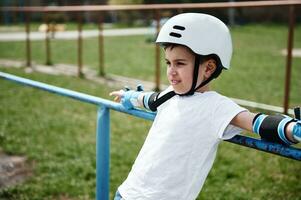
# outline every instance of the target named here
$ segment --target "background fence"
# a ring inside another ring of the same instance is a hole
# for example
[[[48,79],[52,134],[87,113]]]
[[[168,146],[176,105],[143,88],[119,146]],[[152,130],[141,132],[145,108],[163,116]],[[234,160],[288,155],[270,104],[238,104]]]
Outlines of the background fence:
[[[292,53],[295,22],[296,16],[295,11],[297,6],[301,5],[301,2],[297,0],[290,0],[284,1],[279,0],[277,1],[261,1],[217,3],[197,3],[175,4],[160,4],[138,5],[101,5],[61,6],[39,7],[2,7],[1,9],[2,13],[11,12],[15,12],[24,14],[26,23],[26,64],[29,68],[32,64],[31,54],[30,25],[32,15],[36,13],[42,13],[44,21],[49,26],[51,16],[61,13],[74,13],[78,22],[77,31],[78,29],[77,52],[78,76],[83,77],[83,57],[82,59],[83,49],[82,26],[84,13],[91,12],[96,14],[99,21],[99,38],[98,42],[99,50],[99,76],[105,76],[104,55],[103,25],[105,13],[110,12],[118,12],[137,11],[141,13],[148,11],[152,13],[153,17],[156,21],[156,32],[159,32],[162,12],[168,10],[172,10],[176,12],[191,11],[207,10],[243,8],[259,8],[282,7],[287,12],[288,24],[287,52],[286,61],[286,69],[284,87],[283,108],[283,112],[287,114],[289,106],[290,87],[292,59]],[[155,53],[155,75],[154,73],[155,90],[159,90],[161,81],[160,78],[160,51],[159,46],[155,45],[154,47]],[[45,44],[46,64],[53,64],[51,57],[50,36],[48,28],[45,34]]]

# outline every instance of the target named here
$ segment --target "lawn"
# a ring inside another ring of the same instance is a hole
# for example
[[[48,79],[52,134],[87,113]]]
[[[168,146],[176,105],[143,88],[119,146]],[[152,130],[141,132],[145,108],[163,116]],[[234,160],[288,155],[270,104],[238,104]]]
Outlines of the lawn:
[[[95,143],[96,107],[63,97],[59,97],[36,89],[24,87],[4,80],[0,80],[0,147],[7,153],[27,156],[35,174],[26,183],[0,191],[0,199],[23,199],[27,200],[54,199],[93,199],[95,195]],[[296,200],[301,198],[300,172],[301,168],[300,162],[265,153],[228,143],[224,141],[220,146],[215,164],[198,199],[285,199]],[[250,26],[236,27],[232,29],[235,50],[232,65],[233,69],[224,73],[222,78],[214,82],[214,89],[228,96],[252,100],[275,105],[281,105],[283,96],[283,85],[285,58],[280,55],[281,49],[286,47],[286,27],[273,25],[254,25]],[[111,197],[118,186],[126,176],[145,138],[151,122],[112,111],[111,116],[111,187],[110,191]],[[107,73],[122,75],[147,80],[153,80],[154,60],[154,46],[146,42],[147,36],[137,37],[111,37],[105,38],[105,61]],[[0,70],[39,81],[70,89],[105,98],[109,98],[108,94],[113,88],[86,80],[74,77],[54,76],[36,73],[26,74],[23,70],[0,68]],[[76,41],[61,41],[53,40],[52,45],[54,62],[76,64]],[[0,58],[19,59],[24,59],[24,42],[0,42]],[[292,80],[291,105],[300,105],[301,100],[300,93],[301,80],[298,76],[301,72],[301,59],[296,57],[293,61],[293,76]],[[98,64],[97,51],[97,39],[85,39],[84,44],[84,63],[90,67],[96,69]],[[44,42],[32,42],[33,48],[33,59],[38,63],[45,63]],[[295,47],[301,47],[300,38],[295,38]],[[295,35],[300,35],[301,27],[297,27]],[[164,70],[162,66],[162,80],[164,76]]]

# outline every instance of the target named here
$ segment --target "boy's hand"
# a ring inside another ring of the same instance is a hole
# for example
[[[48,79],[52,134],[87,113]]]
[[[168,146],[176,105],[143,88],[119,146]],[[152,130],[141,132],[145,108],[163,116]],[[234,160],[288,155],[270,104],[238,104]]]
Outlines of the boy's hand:
[[[114,91],[109,94],[110,96],[114,96],[114,101],[119,102],[121,101],[121,99],[124,95],[125,91],[124,90],[120,90],[118,91]]]
[[[136,91],[132,90],[128,89],[130,88],[125,88],[125,90],[114,91],[110,93],[110,96],[115,96],[114,101],[120,102],[126,109],[131,109],[134,107],[140,106],[139,105],[138,98],[141,93],[142,93],[143,89],[142,85],[138,85]]]
[[[297,121],[293,128],[292,135],[293,133],[293,138],[299,142],[301,142],[301,120],[300,120],[298,121]]]

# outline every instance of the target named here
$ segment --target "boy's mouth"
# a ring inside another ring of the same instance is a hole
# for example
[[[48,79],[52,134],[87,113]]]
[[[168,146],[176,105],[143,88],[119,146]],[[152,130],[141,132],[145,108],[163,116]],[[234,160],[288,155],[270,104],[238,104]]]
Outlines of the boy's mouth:
[[[176,85],[180,83],[180,81],[178,80],[172,80],[170,81],[172,85]]]

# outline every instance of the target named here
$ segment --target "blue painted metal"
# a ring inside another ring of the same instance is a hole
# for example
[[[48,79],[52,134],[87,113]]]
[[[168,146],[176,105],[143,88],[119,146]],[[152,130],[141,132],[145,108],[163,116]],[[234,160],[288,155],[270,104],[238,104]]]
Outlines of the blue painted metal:
[[[66,89],[43,83],[1,72],[0,73],[0,78],[16,82],[20,84],[36,88],[71,98],[88,103],[94,104],[98,106],[101,106],[98,111],[97,122],[97,131],[96,164],[97,162],[96,171],[96,196],[97,200],[109,200],[109,168],[110,130],[109,110],[111,109],[145,119],[149,120],[153,120],[155,116],[155,113],[135,109],[129,110],[125,109],[121,104],[90,95]],[[268,142],[257,139],[239,135],[227,141],[233,143],[282,156],[285,157],[301,161],[301,149]]]
[[[8,80],[13,81],[20,84],[25,85],[43,90],[53,93],[72,98],[77,100],[96,105],[103,105],[109,108],[114,110],[132,115],[149,120],[153,120],[155,116],[155,113],[151,112],[147,112],[140,110],[136,109],[130,110],[125,109],[121,104],[111,101],[90,95],[70,90],[43,83],[20,77],[6,73],[0,72],[0,78],[2,78]]]
[[[109,170],[110,162],[110,119],[109,110],[107,107],[103,106],[98,109],[97,121],[96,144],[96,199],[99,200],[105,200],[109,199],[109,174],[110,168]]]
[[[270,153],[289,158],[296,160],[300,160],[301,162],[301,149],[292,147],[293,146],[285,146],[280,144],[268,142],[263,140],[257,139],[250,137],[239,135],[238,135],[226,141],[233,143],[252,148],[266,152]]]

